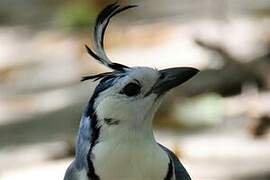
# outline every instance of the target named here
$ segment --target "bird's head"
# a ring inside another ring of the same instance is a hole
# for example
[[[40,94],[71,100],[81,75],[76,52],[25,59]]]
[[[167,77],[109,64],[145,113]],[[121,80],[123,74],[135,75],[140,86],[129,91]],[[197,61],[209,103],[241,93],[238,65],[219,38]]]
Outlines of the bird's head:
[[[95,116],[99,121],[97,123],[103,126],[109,126],[113,127],[120,126],[124,126],[132,128],[142,128],[146,126],[151,126],[151,120],[162,99],[163,95],[171,89],[183,83],[195,75],[198,71],[197,69],[189,67],[182,67],[159,70],[148,67],[130,67],[120,64],[112,62],[107,56],[104,50],[103,40],[106,28],[112,16],[118,13],[136,6],[129,6],[121,7],[115,3],[106,7],[99,15],[96,22],[93,39],[95,52],[86,46],[88,53],[102,64],[113,70],[113,71],[85,77],[81,80],[86,80],[91,79],[95,81],[100,80],[91,98],[86,112],[86,116]]]

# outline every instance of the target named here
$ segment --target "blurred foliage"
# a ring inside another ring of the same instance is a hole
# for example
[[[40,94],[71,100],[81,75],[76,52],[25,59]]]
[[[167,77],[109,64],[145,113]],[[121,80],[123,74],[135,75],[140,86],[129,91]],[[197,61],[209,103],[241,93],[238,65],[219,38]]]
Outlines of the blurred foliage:
[[[80,28],[88,27],[94,24],[95,19],[97,12],[98,14],[98,9],[94,2],[92,1],[84,1],[83,0],[79,1],[67,2],[64,6],[60,7],[56,14],[56,21],[57,25],[64,26],[68,29],[71,30],[75,29]]]
[[[259,9],[261,10],[256,10],[255,12],[255,16],[259,17],[260,18],[266,18],[270,17],[270,8],[264,7],[266,8]]]
[[[193,128],[213,127],[221,122],[223,116],[224,118],[224,100],[219,94],[213,93],[209,93],[207,94],[203,94],[190,98],[189,97],[186,101],[180,102],[182,103],[178,102],[173,109],[173,113],[172,114],[175,120],[184,127]]]

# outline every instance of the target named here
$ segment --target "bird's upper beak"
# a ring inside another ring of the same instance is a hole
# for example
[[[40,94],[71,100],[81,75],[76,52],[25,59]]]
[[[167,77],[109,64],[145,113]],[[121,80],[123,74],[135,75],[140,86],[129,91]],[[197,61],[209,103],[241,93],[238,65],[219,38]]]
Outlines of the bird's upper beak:
[[[152,89],[152,93],[156,93],[156,94],[160,95],[165,93],[171,89],[185,82],[191,78],[196,74],[200,71],[199,70],[194,68],[188,67],[180,67],[176,68],[170,68],[158,71],[160,72],[160,76],[156,83],[155,84]]]

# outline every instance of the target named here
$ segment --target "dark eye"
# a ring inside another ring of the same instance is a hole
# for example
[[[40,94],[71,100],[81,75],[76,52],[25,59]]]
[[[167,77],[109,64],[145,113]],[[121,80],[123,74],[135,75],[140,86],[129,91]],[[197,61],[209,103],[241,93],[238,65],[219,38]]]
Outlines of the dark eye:
[[[135,96],[139,94],[141,89],[140,85],[136,83],[130,83],[128,84],[124,87],[120,93],[123,94],[127,95],[128,96]]]

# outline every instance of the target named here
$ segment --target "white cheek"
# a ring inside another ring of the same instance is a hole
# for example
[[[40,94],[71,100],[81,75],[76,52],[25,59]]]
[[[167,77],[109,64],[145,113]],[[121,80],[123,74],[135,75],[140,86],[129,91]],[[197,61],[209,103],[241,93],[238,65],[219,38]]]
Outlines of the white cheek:
[[[105,98],[102,99],[98,104],[96,108],[96,112],[99,119],[110,118],[124,122],[129,122],[133,126],[140,126],[143,122],[148,121],[152,118],[155,111],[157,105],[155,102],[155,95],[150,95],[150,96],[133,100],[125,97],[115,96],[109,96]]]
[[[113,96],[109,96],[104,99],[97,105],[96,110],[96,111],[98,118],[104,119],[105,118],[110,118],[118,120],[130,120],[132,116],[133,117],[134,117],[136,113],[136,111],[133,107],[132,109],[132,103],[126,101],[120,98]]]

